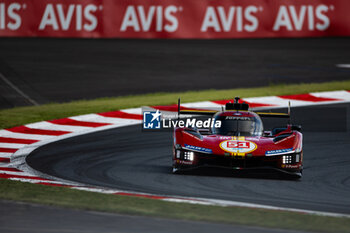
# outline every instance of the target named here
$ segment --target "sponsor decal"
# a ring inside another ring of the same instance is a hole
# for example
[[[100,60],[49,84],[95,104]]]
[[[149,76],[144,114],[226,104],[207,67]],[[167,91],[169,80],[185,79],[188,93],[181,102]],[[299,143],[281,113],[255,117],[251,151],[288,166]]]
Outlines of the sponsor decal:
[[[248,153],[253,151],[257,149],[257,145],[253,142],[244,140],[244,137],[241,137],[237,140],[230,140],[224,141],[220,143],[220,148],[224,150],[225,151],[239,155],[245,155],[245,153]]]
[[[231,116],[227,116],[226,115],[225,120],[235,120],[246,121],[250,121],[254,119],[255,118],[249,117],[239,117]],[[233,114],[236,115],[238,114]]]
[[[301,165],[300,164],[294,165],[288,165],[282,164],[281,167],[284,168],[285,168],[289,169],[287,168],[292,169],[300,168]]]
[[[191,165],[193,164],[193,161],[184,161],[180,160],[180,164]]]
[[[175,164],[173,165],[178,164],[193,165],[194,162],[192,161],[185,161],[177,159],[178,160],[176,160],[172,163]]]
[[[293,148],[289,148],[285,149],[281,149],[277,150],[266,151],[265,154],[267,156],[281,155],[282,154],[294,153]]]
[[[350,1],[342,0],[327,0],[292,1],[288,0],[272,1],[259,0],[243,1],[234,1],[216,0],[214,5],[212,0],[192,1],[181,0],[171,1],[147,1],[133,0],[123,1],[105,0],[101,1],[95,0],[84,1],[68,0],[57,0],[53,1],[41,0],[30,1],[22,0],[0,0],[0,36],[61,37],[128,38],[254,38],[277,37],[301,37],[346,36],[350,35],[349,15],[346,9],[350,8]]]
[[[83,31],[90,32],[96,30],[98,23],[97,12],[102,11],[103,7],[102,5],[86,4],[88,5],[76,4],[71,4],[64,6],[61,4],[54,4],[50,3],[46,5],[46,6],[42,16],[40,22],[38,30],[41,31],[49,30],[58,31],[66,31],[70,30],[78,32]]]
[[[171,33],[176,31],[179,25],[177,13],[182,11],[184,7],[178,7],[173,5],[167,6],[158,5],[158,6],[153,5],[149,7],[144,6],[140,5],[137,6],[133,5],[129,5],[126,10],[121,24],[120,31],[123,32],[130,30],[136,32],[148,32],[153,29],[152,26],[155,26],[155,31],[158,32],[163,32],[163,31]]]
[[[161,127],[161,114],[158,109],[157,111],[147,111],[143,112],[143,129],[160,129]]]
[[[206,153],[212,153],[212,150],[210,149],[196,146],[185,144],[185,147],[184,148],[195,151]]]

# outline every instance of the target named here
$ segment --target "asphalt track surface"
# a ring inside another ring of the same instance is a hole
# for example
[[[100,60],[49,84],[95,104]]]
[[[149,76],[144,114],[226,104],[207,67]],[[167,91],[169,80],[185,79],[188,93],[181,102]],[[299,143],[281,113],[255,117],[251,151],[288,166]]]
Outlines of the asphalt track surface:
[[[85,99],[94,99],[100,97],[118,96],[158,92],[174,92],[190,90],[221,89],[244,87],[265,86],[270,84],[323,82],[328,81],[349,79],[350,70],[336,67],[336,64],[350,64],[350,38],[270,39],[202,40],[171,40],[79,39],[21,38],[0,38],[0,108],[8,108],[18,106]]]
[[[0,232],[7,233],[36,233],[43,232],[48,233],[52,232],[79,233],[133,233],[137,232],[148,233],[192,233],[196,232],[209,233],[215,232],[226,233],[232,233],[230,232],[240,233],[302,233],[298,231],[275,229],[224,224],[219,224],[204,222],[187,221],[145,217],[114,214],[103,213],[88,211],[83,211],[29,204],[0,201],[1,208],[0,211]],[[27,218],[21,218],[24,214]]]
[[[141,132],[141,126],[123,127],[75,137],[52,143],[37,149],[27,157],[28,164],[35,169],[51,175],[66,179],[99,186],[164,195],[175,195],[230,200],[285,207],[350,214],[350,162],[349,157],[350,145],[349,120],[350,104],[340,104],[319,108],[302,107],[293,109],[293,122],[304,124],[304,172],[301,180],[291,180],[269,175],[240,173],[232,175],[212,174],[203,174],[175,175],[171,173],[171,164],[172,136],[170,132]],[[265,128],[281,123],[270,119]]]

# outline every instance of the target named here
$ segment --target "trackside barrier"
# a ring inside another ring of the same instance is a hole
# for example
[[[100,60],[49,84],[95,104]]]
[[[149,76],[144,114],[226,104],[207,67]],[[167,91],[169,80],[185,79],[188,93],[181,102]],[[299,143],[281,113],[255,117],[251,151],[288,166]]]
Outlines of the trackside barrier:
[[[282,37],[307,37],[350,36],[350,0],[249,0],[154,0],[150,1],[138,0],[7,0],[0,0],[0,37],[60,37],[105,38],[206,38],[210,39],[221,38],[259,38]]]

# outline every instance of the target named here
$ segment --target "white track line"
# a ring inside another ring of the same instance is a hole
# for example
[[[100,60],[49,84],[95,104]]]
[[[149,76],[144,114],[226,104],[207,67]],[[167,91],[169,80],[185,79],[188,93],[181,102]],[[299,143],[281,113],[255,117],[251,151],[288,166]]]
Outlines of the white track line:
[[[106,117],[96,114],[87,114],[85,115],[70,117],[69,118],[74,120],[90,122],[99,123],[108,123],[118,125],[124,126],[123,125],[135,124],[139,124],[141,121],[142,120],[126,119],[122,118]]]
[[[92,128],[90,127],[76,126],[64,125],[54,124],[54,123],[43,121],[45,122],[41,122],[29,124],[25,125],[26,127],[34,129],[52,130],[57,131],[58,131],[77,132],[86,130]]]
[[[8,171],[0,170],[0,174],[14,175],[18,175],[23,176],[33,177],[33,175],[31,174],[20,171],[15,172],[13,171]]]
[[[114,194],[118,191],[114,190],[102,189],[96,188],[80,187],[72,187],[72,189],[74,189],[84,191],[95,192],[107,194]]]
[[[222,105],[209,101],[200,101],[202,102],[185,103],[184,103],[180,105],[188,108],[205,109],[217,109],[222,107]]]
[[[26,99],[32,104],[38,106],[39,104],[34,100],[27,95],[16,86],[10,81],[1,73],[0,74],[0,78],[7,84],[12,88],[19,94]]]
[[[34,183],[49,183],[53,184],[68,185],[66,184],[58,181],[46,180],[39,180],[27,178],[9,178],[9,180],[19,181],[23,182]]]
[[[270,96],[268,97],[264,97],[248,98],[244,99],[247,100],[249,102],[254,103],[265,104],[269,104],[278,105],[278,107],[287,107],[289,103],[289,101],[291,102],[291,106],[295,107],[300,106],[304,106],[312,104],[314,104],[314,102],[307,101],[303,101],[288,99],[281,98],[276,96]]]
[[[328,98],[332,98],[341,100],[346,101],[350,101],[350,92],[346,91],[333,91],[329,92],[319,92],[309,93],[312,95],[318,97]]]
[[[41,140],[45,140],[54,138],[57,136],[45,135],[33,134],[17,133],[6,130],[0,130],[0,136],[3,137],[13,138],[20,139],[24,139]]]
[[[198,204],[212,205],[228,207],[232,206],[237,207],[257,208],[262,209],[275,210],[293,212],[305,214],[309,214],[322,216],[339,217],[343,217],[350,218],[350,215],[330,212],[316,211],[301,209],[289,208],[272,206],[268,205],[263,205],[250,203],[242,202],[231,201],[212,199],[200,198],[196,198],[188,200],[179,198],[180,199],[176,199],[166,198],[165,201],[180,202]]]
[[[136,114],[141,115],[142,113],[142,108],[129,108],[131,109],[126,109],[120,110],[120,111],[131,114]]]
[[[23,147],[28,145],[27,144],[23,144],[11,143],[0,143],[0,148],[5,148],[18,149]]]
[[[14,153],[10,153],[0,152],[0,157],[3,158],[10,158],[10,156]]]

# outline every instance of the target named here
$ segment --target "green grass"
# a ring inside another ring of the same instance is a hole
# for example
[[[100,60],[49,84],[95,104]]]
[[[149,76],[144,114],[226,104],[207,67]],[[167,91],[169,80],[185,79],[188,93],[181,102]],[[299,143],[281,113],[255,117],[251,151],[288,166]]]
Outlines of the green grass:
[[[0,180],[0,199],[17,200],[28,202],[85,210],[91,210],[134,215],[139,215],[190,220],[234,224],[300,230],[322,232],[350,232],[350,218],[340,218],[316,216],[289,212],[258,209],[235,207],[229,207],[209,206],[193,204],[174,203],[165,201],[131,197],[119,196],[74,190],[66,188],[37,185],[15,181],[5,180]]]
[[[214,100],[231,99],[236,96],[245,97],[252,97],[274,95],[284,95],[304,93],[319,91],[341,90],[346,89],[350,90],[350,81],[344,81],[321,83],[305,84],[283,85],[271,85],[267,87],[230,89],[226,90],[215,90],[193,91],[178,93],[159,93],[121,97],[96,99],[97,100],[83,100],[60,104],[56,103],[38,106],[26,107],[21,107],[12,109],[0,110],[0,128],[7,128],[24,124],[46,120],[62,118],[70,116],[91,113],[102,112],[149,105],[164,105],[177,103],[177,99],[181,96],[182,102],[189,102],[209,100]]]
[[[152,216],[193,220],[217,222],[289,229],[323,232],[350,232],[350,218],[344,218],[324,217],[280,211],[232,207],[205,206],[201,205],[173,203],[142,198],[117,196],[74,190],[65,188],[37,185],[1,179],[0,184],[0,198],[4,199],[37,203],[79,209],[121,213],[126,214]],[[0,110],[0,128],[6,128],[44,120],[57,119],[75,115],[100,112],[110,111],[147,105],[160,105],[175,104],[180,96],[183,102],[192,102],[196,101],[230,99],[236,96],[245,97],[276,95],[284,95],[324,91],[350,89],[350,81],[345,81],[311,84],[279,85],[272,85],[267,87],[234,89],[228,90],[216,90],[194,91],[179,93],[159,93],[143,95],[78,101],[60,104],[56,103],[38,106]]]

